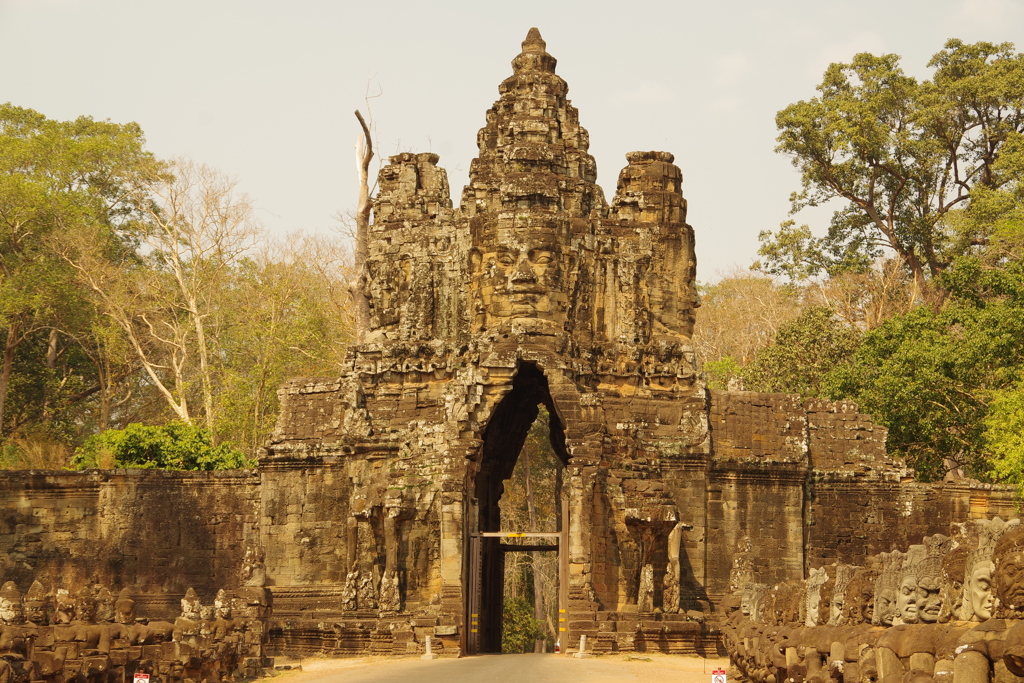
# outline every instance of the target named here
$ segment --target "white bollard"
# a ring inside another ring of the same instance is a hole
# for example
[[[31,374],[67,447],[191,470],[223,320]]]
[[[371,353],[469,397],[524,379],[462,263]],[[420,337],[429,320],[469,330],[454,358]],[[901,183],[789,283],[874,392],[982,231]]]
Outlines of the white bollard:
[[[588,658],[592,656],[586,652],[586,645],[587,637],[585,634],[580,636],[578,651],[572,656],[575,658]]]
[[[425,638],[425,647],[426,651],[425,654],[421,655],[421,660],[431,660],[439,658],[437,654],[432,653],[432,637],[428,635]]]

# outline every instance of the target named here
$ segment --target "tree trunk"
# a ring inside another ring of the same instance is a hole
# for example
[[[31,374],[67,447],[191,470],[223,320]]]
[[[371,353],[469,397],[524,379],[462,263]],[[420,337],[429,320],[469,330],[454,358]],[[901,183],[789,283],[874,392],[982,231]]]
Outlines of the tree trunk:
[[[359,192],[356,216],[355,273],[349,287],[353,303],[357,342],[362,344],[369,329],[370,320],[369,301],[367,291],[368,273],[367,269],[370,215],[372,210],[372,204],[369,194],[369,166],[373,155],[372,142],[369,129],[358,109],[355,114],[362,128],[363,133],[357,146],[357,167],[359,178]]]
[[[59,335],[56,329],[51,328],[48,335],[48,339],[46,359],[46,368],[51,373],[51,377],[47,380],[52,379],[52,373],[55,370],[58,348]],[[52,398],[49,390],[50,386],[46,386],[44,390],[44,394],[42,410],[42,419],[44,423],[51,421],[52,417],[51,412]]]
[[[196,332],[196,338],[200,359],[200,367],[202,379],[205,420],[206,429],[209,433],[212,444],[217,445],[213,427],[213,413],[212,384],[210,376],[205,329],[201,315],[194,301],[192,301],[192,311],[194,318],[194,325]]]
[[[2,368],[0,371],[0,436],[4,435],[5,407],[13,365],[13,355],[20,341],[19,336],[21,326],[19,322],[12,322],[8,329],[7,337],[5,347]]]
[[[541,553],[537,551],[531,551],[535,619],[544,621],[546,614],[544,603],[544,588],[541,574],[539,570],[540,557]],[[536,513],[531,480],[530,458],[529,447],[524,447],[522,453],[524,459],[525,479],[525,488],[529,519],[529,529],[532,533],[537,531]]]

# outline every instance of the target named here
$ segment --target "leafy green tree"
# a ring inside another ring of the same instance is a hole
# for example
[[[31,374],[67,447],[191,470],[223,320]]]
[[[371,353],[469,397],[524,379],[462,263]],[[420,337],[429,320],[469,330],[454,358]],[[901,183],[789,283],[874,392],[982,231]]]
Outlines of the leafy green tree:
[[[952,462],[981,477],[990,469],[986,461],[985,422],[991,392],[1007,389],[1020,379],[1024,368],[1024,311],[1012,301],[986,302],[980,305],[953,299],[937,314],[929,307],[921,307],[908,314],[892,318],[877,329],[865,335],[851,362],[830,372],[824,383],[825,392],[832,398],[851,398],[889,429],[888,447],[906,457],[908,462],[925,481],[942,477]]]
[[[256,462],[227,444],[213,445],[208,431],[195,425],[177,421],[172,421],[160,426],[150,426],[134,423],[123,429],[112,429],[88,438],[82,447],[76,451],[72,464],[79,469],[94,467],[113,467],[147,469],[200,470],[235,469],[254,466]]]
[[[768,273],[785,274],[797,280],[822,273],[833,275],[844,270],[863,268],[891,248],[912,275],[920,293],[932,293],[932,302],[941,302],[946,293],[930,283],[956,256],[957,243],[943,225],[950,212],[967,206],[976,189],[997,190],[1007,180],[996,168],[1006,146],[1024,131],[1024,55],[1015,54],[1013,44],[969,43],[951,39],[928,63],[935,71],[932,80],[920,82],[902,72],[897,55],[856,54],[849,64],[830,64],[815,98],[791,105],[777,114],[779,151],[789,156],[802,175],[802,188],[792,196],[792,212],[838,200],[842,207],[834,213],[826,237],[814,238],[808,228],[787,222],[777,234],[762,233],[762,266]]]
[[[94,393],[97,379],[87,364],[65,374],[68,348],[81,347],[90,334],[94,312],[59,255],[64,238],[85,226],[94,230],[97,247],[110,254],[133,250],[136,226],[150,179],[159,171],[159,165],[144,148],[143,134],[136,124],[121,125],[84,117],[66,122],[47,120],[42,114],[7,103],[0,105],[0,321],[3,356],[0,366],[0,436],[9,434],[28,419],[51,420],[60,408],[80,402]],[[23,391],[17,405],[28,405],[29,396],[40,411],[37,415],[19,414],[13,424],[8,406],[15,384]]]
[[[708,387],[712,389],[721,390],[725,390],[729,388],[730,381],[736,378],[740,378],[743,373],[743,366],[735,359],[731,355],[705,362],[703,367],[707,378]]]
[[[502,635],[502,653],[533,653],[535,640],[545,637],[542,628],[542,623],[533,617],[533,606],[524,598],[506,597],[503,608]]]
[[[1024,487],[1024,384],[1020,383],[1006,389],[994,391],[984,421],[984,443],[989,460],[989,474],[997,481],[1014,484]]]
[[[271,432],[279,411],[277,389],[287,377],[336,373],[353,335],[346,275],[350,265],[349,254],[337,241],[294,234],[281,242],[265,243],[234,267],[226,287],[221,292],[216,328],[216,362],[212,371],[215,440],[228,440],[254,453]]]
[[[860,343],[861,334],[855,329],[837,319],[829,307],[815,306],[807,309],[798,318],[780,327],[773,344],[760,350],[754,360],[743,369],[746,390],[795,393],[805,397],[817,397],[822,395],[822,384],[827,374],[850,360]]]
[[[1000,155],[993,167],[997,187],[979,187],[974,190],[969,206],[949,213],[946,223],[957,244],[957,251],[977,260],[986,271],[1024,262],[1024,135],[1009,135]]]

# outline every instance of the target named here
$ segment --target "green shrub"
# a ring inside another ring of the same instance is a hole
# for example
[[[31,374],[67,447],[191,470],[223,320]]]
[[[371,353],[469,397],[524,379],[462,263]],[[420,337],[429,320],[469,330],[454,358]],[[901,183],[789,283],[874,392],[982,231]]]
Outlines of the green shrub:
[[[502,629],[502,653],[533,653],[535,640],[545,637],[542,627],[542,622],[534,618],[534,608],[526,599],[506,597],[504,603]]]
[[[71,464],[78,469],[102,467],[185,470],[215,470],[236,469],[255,466],[255,461],[228,444],[213,445],[209,434],[205,429],[183,422],[173,421],[159,426],[148,426],[133,422],[123,429],[111,429],[89,437],[81,448],[77,449]]]

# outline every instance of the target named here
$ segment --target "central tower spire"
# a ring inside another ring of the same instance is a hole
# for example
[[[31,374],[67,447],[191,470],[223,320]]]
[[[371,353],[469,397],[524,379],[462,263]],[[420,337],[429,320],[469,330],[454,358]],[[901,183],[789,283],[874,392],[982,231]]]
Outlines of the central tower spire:
[[[579,125],[578,113],[566,97],[568,86],[555,72],[557,60],[546,51],[546,44],[537,28],[531,28],[522,45],[522,52],[512,60],[513,74],[499,85],[500,98],[486,114],[487,123],[478,134],[479,156],[471,163],[470,182],[463,192],[462,207],[468,216],[487,215],[496,218],[503,213],[522,215],[526,212],[561,213],[569,218],[589,218],[592,212],[604,213],[606,205],[602,191],[596,184],[596,164],[589,152],[589,133]]]

